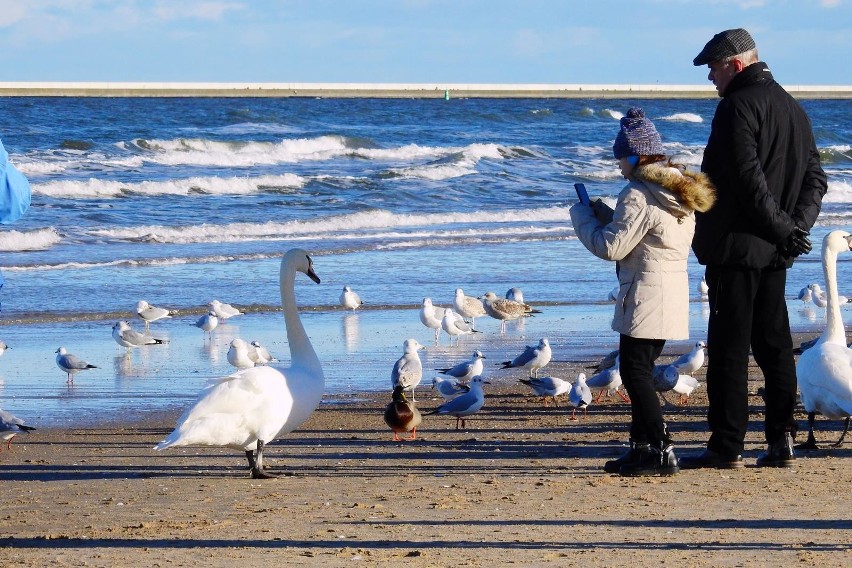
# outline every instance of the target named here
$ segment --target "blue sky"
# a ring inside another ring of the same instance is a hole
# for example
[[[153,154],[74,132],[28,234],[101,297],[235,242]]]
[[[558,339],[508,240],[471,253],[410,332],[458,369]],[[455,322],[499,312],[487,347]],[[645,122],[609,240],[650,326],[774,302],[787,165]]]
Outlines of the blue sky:
[[[746,27],[756,39],[760,53],[781,84],[852,85],[852,8],[849,0],[0,0],[0,81],[322,82],[706,84],[706,67],[694,68],[690,62],[714,33],[732,27]]]

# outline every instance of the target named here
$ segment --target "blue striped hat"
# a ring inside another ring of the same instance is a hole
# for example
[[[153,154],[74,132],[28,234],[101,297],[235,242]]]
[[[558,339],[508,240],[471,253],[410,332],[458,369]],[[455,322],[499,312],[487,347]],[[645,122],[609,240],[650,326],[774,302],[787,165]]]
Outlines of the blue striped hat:
[[[638,107],[632,107],[627,111],[627,115],[620,119],[620,130],[615,139],[613,147],[613,154],[616,159],[629,156],[641,156],[664,155],[662,140],[653,123],[645,117],[644,111]]]

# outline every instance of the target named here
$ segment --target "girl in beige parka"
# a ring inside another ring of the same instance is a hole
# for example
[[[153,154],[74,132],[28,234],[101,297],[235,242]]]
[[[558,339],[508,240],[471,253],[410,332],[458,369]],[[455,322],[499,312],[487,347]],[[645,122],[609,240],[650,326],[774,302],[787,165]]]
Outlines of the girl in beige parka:
[[[580,241],[599,258],[616,261],[619,288],[612,328],[620,334],[619,363],[622,380],[631,400],[630,451],[621,458],[606,462],[604,471],[626,475],[672,475],[679,470],[653,383],[652,369],[667,339],[688,339],[689,288],[687,274],[687,260],[695,226],[694,212],[709,210],[715,199],[715,189],[704,174],[687,172],[666,162],[660,137],[653,124],[640,108],[631,108],[621,121],[613,152],[628,183],[620,194],[614,212],[598,200],[590,205],[576,204],[570,210],[574,230]]]

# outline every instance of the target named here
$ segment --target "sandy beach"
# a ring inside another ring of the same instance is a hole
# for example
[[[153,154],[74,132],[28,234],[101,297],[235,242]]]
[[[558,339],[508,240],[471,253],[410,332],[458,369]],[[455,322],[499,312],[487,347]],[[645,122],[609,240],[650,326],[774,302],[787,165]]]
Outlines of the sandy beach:
[[[762,449],[760,380],[751,384],[753,414],[745,455],[748,467],[738,471],[684,471],[670,478],[622,478],[602,472],[603,461],[623,453],[629,406],[616,397],[604,399],[572,422],[564,400],[558,408],[546,406],[518,381],[526,372],[513,370],[487,386],[486,406],[458,432],[451,417],[426,416],[415,441],[394,442],[382,419],[388,393],[352,393],[322,404],[302,428],[267,447],[267,467],[283,477],[261,481],[248,479],[244,457],[231,450],[214,448],[177,448],[157,453],[151,448],[170,431],[181,409],[153,414],[140,421],[124,424],[119,416],[97,427],[41,430],[16,438],[12,450],[0,453],[4,501],[0,524],[0,557],[7,566],[232,566],[238,563],[291,565],[532,566],[609,566],[622,563],[625,554],[637,565],[721,566],[845,565],[852,561],[851,523],[841,489],[852,481],[850,441],[837,450],[826,447],[839,436],[841,421],[818,420],[817,439],[826,449],[800,454],[794,469],[757,469],[753,460]],[[666,415],[681,456],[701,449],[705,439],[706,394],[700,387],[686,406],[668,405]],[[588,361],[554,362],[546,369],[552,375],[573,377]],[[426,412],[441,402],[427,387],[418,390],[418,406]],[[661,360],[670,360],[675,355],[668,349]]]

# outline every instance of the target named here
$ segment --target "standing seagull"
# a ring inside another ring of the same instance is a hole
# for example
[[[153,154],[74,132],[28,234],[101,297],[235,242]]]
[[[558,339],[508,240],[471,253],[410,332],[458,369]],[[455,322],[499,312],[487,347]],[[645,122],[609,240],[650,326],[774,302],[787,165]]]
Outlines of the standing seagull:
[[[456,417],[456,430],[459,430],[459,423],[463,429],[465,426],[465,418],[479,411],[484,404],[484,394],[482,384],[491,384],[483,380],[481,376],[476,376],[471,379],[469,392],[446,402],[427,414],[444,414]]]
[[[423,297],[422,306],[419,312],[419,315],[421,323],[428,328],[433,329],[435,333],[435,342],[438,343],[440,332],[442,327],[441,322],[444,316],[445,309],[441,307],[435,307],[430,297]]]
[[[471,318],[471,325],[475,327],[475,318],[486,314],[482,301],[477,298],[465,295],[462,288],[456,288],[453,303],[453,307],[457,313],[466,318]]]
[[[97,368],[95,365],[90,364],[67,352],[66,347],[59,347],[56,351],[56,365],[62,370],[67,373],[67,384],[73,384],[74,376],[77,372]]]
[[[693,350],[681,356],[670,364],[678,369],[679,372],[685,374],[692,374],[702,367],[705,359],[704,349],[706,348],[706,343],[703,341],[698,341],[694,346]]]
[[[270,353],[267,348],[262,345],[258,340],[252,341],[248,350],[249,358],[257,365],[264,365],[271,362],[276,361],[276,360]]]
[[[585,373],[579,373],[577,380],[572,386],[569,395],[569,403],[573,406],[572,413],[570,420],[576,420],[576,409],[582,409],[586,414],[588,406],[592,403],[592,394],[590,389],[586,382],[586,377]]]
[[[483,374],[483,361],[486,357],[477,349],[473,354],[470,360],[460,363],[450,368],[440,368],[436,370],[442,374],[453,377],[460,382],[465,383],[474,376]]]
[[[141,333],[132,329],[130,325],[127,321],[119,321],[112,327],[112,335],[117,344],[129,350],[134,347],[140,347],[146,345],[166,344],[168,341],[155,338],[150,335]]]
[[[505,333],[505,322],[508,320],[514,320],[520,317],[534,313],[542,313],[525,304],[506,299],[498,298],[493,291],[488,291],[482,298],[485,311],[490,316],[501,321],[501,333]]]
[[[598,388],[602,389],[595,398],[593,402],[598,402],[606,391],[607,395],[617,394],[626,402],[630,402],[629,398],[621,391],[622,381],[620,373],[620,363],[617,357],[613,366],[598,373],[587,380],[586,383],[590,388]]]
[[[227,359],[230,364],[238,369],[245,369],[254,367],[256,364],[254,360],[250,357],[250,348],[248,343],[244,340],[240,338],[235,338],[230,343],[229,349],[227,353]]]
[[[812,290],[809,286],[805,286],[807,287],[802,288],[797,296],[797,299],[801,300],[804,306],[812,302],[812,295],[813,294]]]
[[[350,286],[344,286],[341,294],[339,300],[340,305],[347,309],[355,310],[360,307],[363,303],[358,294],[351,290]]]
[[[541,338],[537,346],[527,346],[523,352],[511,361],[506,361],[502,363],[502,369],[528,367],[530,371],[529,377],[537,377],[538,370],[546,366],[550,361],[552,357],[552,351],[547,338]]]
[[[174,314],[174,312],[167,309],[150,305],[147,301],[141,300],[137,302],[136,310],[137,316],[144,321],[146,331],[149,327],[149,324],[162,319],[171,318]]]
[[[214,299],[208,305],[213,313],[222,321],[244,314],[241,311],[230,304],[224,303]]]
[[[11,451],[12,438],[13,438],[20,433],[25,433],[37,429],[33,427],[24,425],[24,421],[10,413],[0,409],[0,437],[7,442],[7,449]]]
[[[434,377],[432,383],[432,388],[438,391],[444,399],[446,401],[454,398],[459,395],[470,391],[470,387],[459,383],[454,379],[438,377]]]
[[[558,408],[557,396],[568,393],[572,386],[571,383],[560,378],[548,376],[541,378],[519,379],[519,382],[531,387],[536,394],[544,398],[545,406],[547,406],[547,401],[548,397],[552,398],[554,402],[554,406]]]
[[[410,390],[412,397],[412,402],[416,402],[414,395],[414,389],[422,381],[422,364],[417,351],[425,348],[416,339],[410,338],[404,341],[403,345],[404,349],[404,353],[395,363],[392,370],[392,388],[396,388],[399,384],[406,390]]]
[[[212,339],[212,331],[219,325],[219,317],[211,310],[208,314],[201,316],[193,325],[205,332],[210,339]]]
[[[418,409],[405,398],[403,385],[398,385],[393,389],[392,400],[386,408],[384,415],[384,420],[394,433],[393,441],[400,441],[399,433],[411,432],[411,436],[406,440],[412,440],[416,439],[416,429],[422,421],[422,416]]]
[[[441,323],[441,327],[450,337],[450,345],[452,345],[452,340],[455,336],[457,346],[461,335],[477,333],[462,317],[454,312],[451,308],[446,308]]]
[[[279,285],[287,338],[291,353],[291,367],[263,366],[241,370],[229,376],[210,381],[180,418],[174,431],[154,448],[160,450],[175,446],[191,446],[195,445],[227,447],[244,451],[249,465],[251,478],[257,479],[275,477],[264,470],[263,453],[265,445],[280,436],[293,431],[309,418],[320,402],[324,389],[325,379],[320,362],[300,319],[294,289],[296,273],[301,271],[319,285],[320,280],[314,271],[311,257],[303,249],[292,249],[283,256],[279,273]]]
[[[4,354],[6,350],[10,349],[12,348],[5,343],[6,342],[0,341],[0,357]]]
[[[524,304],[524,298],[523,293],[521,289],[517,287],[511,287],[506,293],[505,298],[509,300]]]

